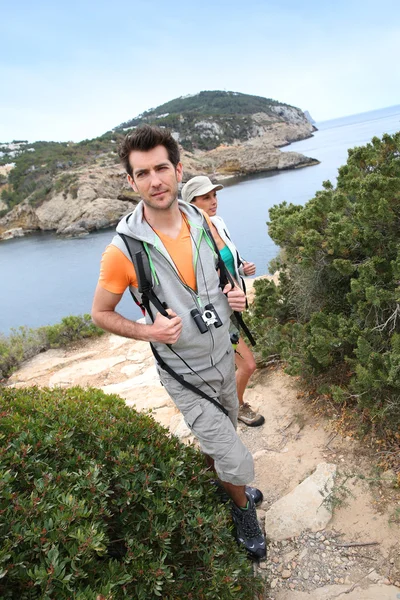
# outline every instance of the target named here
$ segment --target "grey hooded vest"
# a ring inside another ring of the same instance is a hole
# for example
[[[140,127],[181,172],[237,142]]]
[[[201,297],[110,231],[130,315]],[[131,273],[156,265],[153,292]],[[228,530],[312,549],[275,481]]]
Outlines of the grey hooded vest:
[[[183,325],[182,332],[178,340],[173,346],[174,351],[195,371],[200,371],[216,364],[222,359],[229,347],[229,330],[231,311],[227,300],[219,286],[220,280],[216,269],[217,258],[213,245],[203,228],[204,216],[196,207],[178,200],[180,211],[186,216],[190,229],[194,272],[196,277],[197,291],[193,290],[182,281],[176,268],[164,245],[143,217],[143,202],[139,203],[135,210],[121,220],[117,227],[118,232],[137,239],[143,242],[150,261],[153,288],[160,301],[170,308],[182,319]],[[212,303],[222,322],[222,326],[217,328],[212,324],[206,333],[201,334],[190,312],[196,307],[202,314],[206,305]],[[179,374],[192,372],[165,344],[153,343],[157,350],[166,363]],[[118,234],[111,242],[116,246],[129,258],[126,246]],[[137,289],[132,287],[131,290],[140,303],[142,297]],[[153,323],[147,312],[145,317],[147,325]],[[152,314],[155,319],[157,310],[151,305]]]

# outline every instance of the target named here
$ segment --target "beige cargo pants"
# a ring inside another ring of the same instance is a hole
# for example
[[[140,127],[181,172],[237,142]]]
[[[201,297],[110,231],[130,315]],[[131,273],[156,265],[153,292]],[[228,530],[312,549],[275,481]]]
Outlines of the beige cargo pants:
[[[161,382],[176,405],[183,415],[186,423],[198,440],[202,451],[214,459],[216,472],[221,480],[235,485],[248,485],[254,478],[254,465],[252,455],[237,435],[236,430],[239,403],[237,398],[233,348],[230,347],[221,361],[215,366],[202,371],[197,374],[191,373],[184,375],[185,380],[199,388],[218,401],[228,412],[228,417],[210,402],[184,387],[165,371],[158,367]]]

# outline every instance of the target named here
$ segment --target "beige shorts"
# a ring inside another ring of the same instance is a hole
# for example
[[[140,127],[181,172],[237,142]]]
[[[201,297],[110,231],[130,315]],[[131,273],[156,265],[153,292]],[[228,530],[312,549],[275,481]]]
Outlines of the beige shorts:
[[[158,371],[162,382],[170,396],[183,415],[186,423],[198,440],[202,451],[214,459],[216,472],[221,480],[235,485],[247,485],[254,479],[254,467],[252,455],[237,435],[236,430],[239,402],[237,398],[233,350],[231,345],[222,360],[215,366],[202,371],[196,375],[192,373],[184,375],[186,381],[199,388],[218,401],[228,412],[228,417],[210,402],[184,387],[171,376],[158,366]]]

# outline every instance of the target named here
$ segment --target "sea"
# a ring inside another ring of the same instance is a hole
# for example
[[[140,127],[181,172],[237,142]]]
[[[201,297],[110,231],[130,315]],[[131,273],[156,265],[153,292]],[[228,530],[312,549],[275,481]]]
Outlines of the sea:
[[[316,123],[317,130],[312,137],[285,147],[282,151],[296,151],[320,161],[318,165],[299,169],[263,174],[238,180],[234,179],[226,180],[224,189],[218,192],[218,214],[225,220],[233,240],[244,258],[255,263],[258,275],[267,274],[270,261],[280,250],[269,237],[267,223],[270,208],[284,201],[302,205],[314,197],[316,192],[321,189],[323,180],[336,181],[338,168],[346,162],[349,148],[366,144],[374,137],[387,133],[392,134],[400,130],[400,105]],[[7,335],[21,326],[37,327],[58,322],[66,315],[77,315],[90,312],[93,295],[99,273],[99,265],[102,253],[113,237],[112,229],[94,233],[82,238],[61,238],[48,232],[0,242],[0,333]],[[127,318],[136,319],[142,315],[126,291],[117,310]]]

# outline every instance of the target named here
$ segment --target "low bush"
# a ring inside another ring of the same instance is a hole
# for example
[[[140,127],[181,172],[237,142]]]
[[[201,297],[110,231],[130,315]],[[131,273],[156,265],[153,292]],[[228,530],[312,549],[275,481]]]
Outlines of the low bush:
[[[127,407],[121,399],[96,390],[71,389],[3,388],[0,401],[0,434],[2,441],[0,452],[0,593],[1,599],[114,600],[122,599],[149,600],[160,598],[178,600],[250,599],[262,591],[262,582],[253,576],[252,565],[233,539],[228,508],[219,504],[213,493],[201,454],[193,446],[185,446],[152,418]]]
[[[276,353],[286,362],[289,373],[300,375],[337,403],[357,408],[363,423],[397,431],[400,424],[400,293],[400,251],[399,234],[400,212],[400,133],[373,139],[370,144],[350,150],[347,164],[340,169],[336,188],[328,181],[304,207],[284,203],[270,210],[269,232],[271,237],[285,252],[273,264],[280,270],[280,286],[262,281],[256,283],[256,298],[252,314],[252,328],[259,333],[259,347],[265,358]]]
[[[85,314],[82,316],[70,316],[64,317],[61,321],[61,323],[40,328],[45,334],[48,340],[50,347],[60,347],[81,339],[102,335],[105,332],[94,324],[89,314]]]
[[[0,380],[9,376],[26,360],[47,349],[61,347],[78,340],[90,337],[102,335],[104,331],[94,325],[89,314],[85,314],[81,316],[69,316],[62,319],[61,323],[34,329],[23,327],[16,329],[12,329],[10,336],[2,336],[0,333]]]

